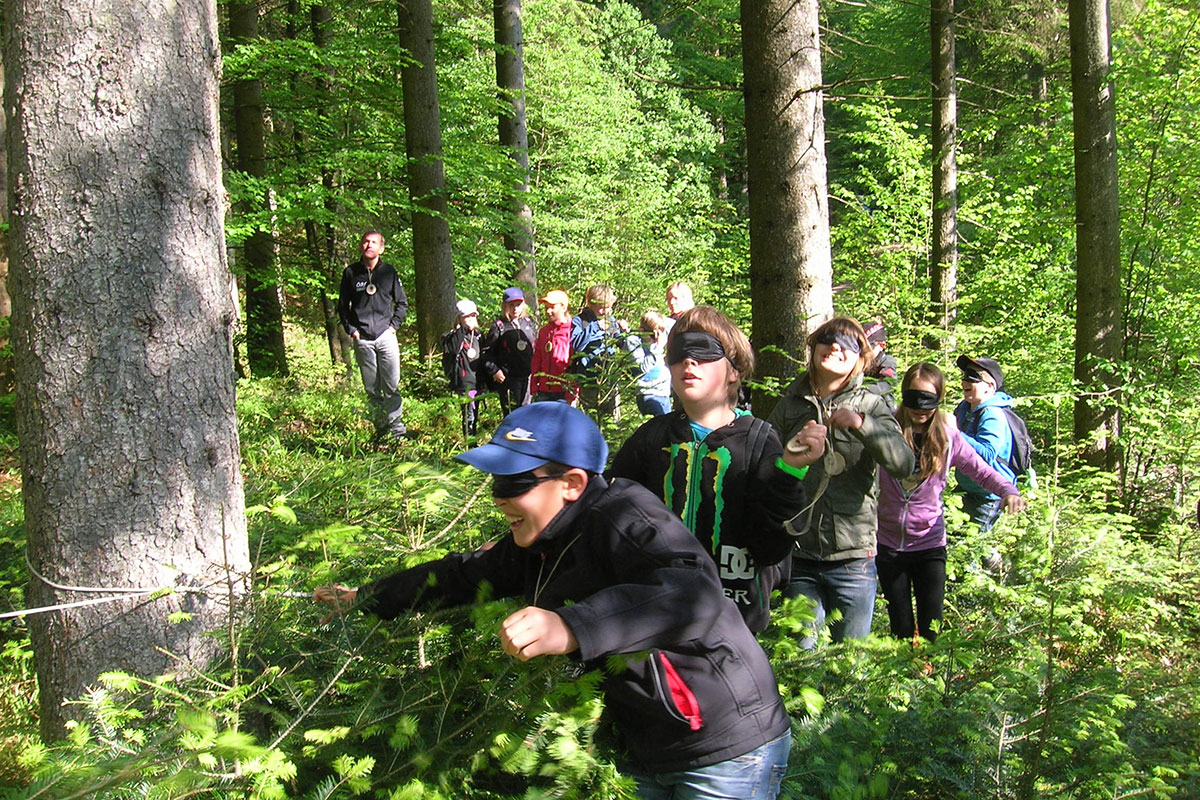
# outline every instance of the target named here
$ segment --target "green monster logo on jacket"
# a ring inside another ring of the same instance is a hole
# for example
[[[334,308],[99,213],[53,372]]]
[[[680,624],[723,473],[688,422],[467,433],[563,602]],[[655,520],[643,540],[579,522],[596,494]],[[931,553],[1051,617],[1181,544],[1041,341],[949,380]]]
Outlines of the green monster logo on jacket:
[[[708,547],[717,559],[722,579],[752,579],[756,571],[748,551],[741,547],[722,546],[721,537],[724,514],[725,479],[732,463],[732,452],[722,445],[710,450],[703,442],[673,443],[665,448],[670,455],[669,466],[664,476],[663,494],[666,505],[677,512],[689,530],[696,532],[699,513],[709,495],[713,506],[712,533]],[[681,503],[676,503],[676,475],[681,469],[683,497]],[[705,485],[705,466],[710,460],[714,466],[709,485]]]

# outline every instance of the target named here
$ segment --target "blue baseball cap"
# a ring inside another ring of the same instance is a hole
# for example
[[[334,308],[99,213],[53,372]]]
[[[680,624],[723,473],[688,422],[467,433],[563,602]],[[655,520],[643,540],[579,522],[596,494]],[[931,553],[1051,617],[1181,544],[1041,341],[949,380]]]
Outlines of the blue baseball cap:
[[[455,456],[459,460],[490,474],[511,475],[529,471],[552,461],[594,473],[603,473],[609,449],[596,424],[583,412],[559,400],[533,403],[514,410],[501,423],[489,443]]]
[[[503,294],[503,303],[507,303],[519,299],[524,300],[525,296],[523,290],[517,287],[508,287]]]

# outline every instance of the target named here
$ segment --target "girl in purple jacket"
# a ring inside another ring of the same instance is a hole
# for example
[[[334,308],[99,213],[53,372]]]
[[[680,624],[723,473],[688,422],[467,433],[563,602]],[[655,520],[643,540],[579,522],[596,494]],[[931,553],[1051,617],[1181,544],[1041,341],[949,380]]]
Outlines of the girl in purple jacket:
[[[917,457],[913,475],[901,481],[880,470],[880,496],[878,508],[878,554],[876,560],[879,582],[887,602],[891,634],[906,639],[918,634],[932,641],[937,636],[931,623],[942,620],[946,570],[946,531],[942,500],[951,468],[956,468],[1002,499],[1005,510],[1012,514],[1026,507],[1015,486],[983,461],[958,430],[954,418],[939,408],[944,396],[945,377],[935,365],[923,361],[908,369],[902,381],[902,402],[897,415],[905,439]],[[913,612],[914,597],[916,604],[916,621]]]

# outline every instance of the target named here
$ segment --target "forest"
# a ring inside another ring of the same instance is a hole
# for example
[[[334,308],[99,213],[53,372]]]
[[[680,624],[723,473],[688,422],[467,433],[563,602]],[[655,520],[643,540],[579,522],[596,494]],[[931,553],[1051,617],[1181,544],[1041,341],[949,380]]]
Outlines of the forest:
[[[575,307],[594,283],[614,287],[616,316],[634,323],[678,280],[741,325],[758,351],[752,410],[764,417],[805,360],[805,336],[832,313],[886,324],[889,352],[902,367],[929,360],[953,376],[958,353],[996,358],[1033,439],[1036,479],[1018,483],[1030,506],[980,535],[949,494],[946,617],[936,641],[892,639],[880,596],[870,638],[800,647],[812,610],[801,600],[785,600],[760,638],[792,721],[792,751],[780,798],[1200,798],[1200,354],[1200,260],[1189,233],[1200,225],[1200,142],[1189,132],[1200,109],[1200,8],[1183,0],[929,0],[740,0],[475,0],[146,2],[82,0],[53,15],[30,0],[8,0],[3,9],[6,148],[0,339],[0,798],[393,798],[635,798],[603,733],[600,676],[557,656],[518,662],[499,651],[495,630],[517,604],[483,597],[471,608],[413,614],[390,623],[358,614],[325,621],[311,593],[479,547],[505,531],[484,476],[451,458],[476,443],[460,426],[461,398],[447,388],[437,349],[462,297],[478,303],[482,325],[496,318],[505,287],[566,291]],[[337,323],[338,282],[366,230],[379,229],[411,303],[399,335],[405,440],[375,439],[351,342]],[[618,369],[623,412],[597,420],[613,450],[639,426],[633,374]],[[479,441],[502,420],[495,397],[482,398]],[[1004,555],[997,573],[978,566],[993,546]]]

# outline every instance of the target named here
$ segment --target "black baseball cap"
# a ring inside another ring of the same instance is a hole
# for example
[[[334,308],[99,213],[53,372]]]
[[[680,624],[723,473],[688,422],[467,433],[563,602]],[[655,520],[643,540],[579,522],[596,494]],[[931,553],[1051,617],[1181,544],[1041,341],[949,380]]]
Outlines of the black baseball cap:
[[[967,374],[981,375],[986,374],[991,378],[997,391],[1003,388],[1004,380],[1003,373],[998,363],[994,360],[986,357],[974,359],[964,354],[959,356],[955,365],[963,372]]]

